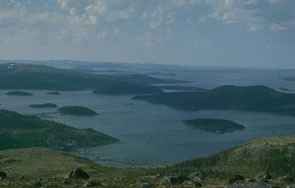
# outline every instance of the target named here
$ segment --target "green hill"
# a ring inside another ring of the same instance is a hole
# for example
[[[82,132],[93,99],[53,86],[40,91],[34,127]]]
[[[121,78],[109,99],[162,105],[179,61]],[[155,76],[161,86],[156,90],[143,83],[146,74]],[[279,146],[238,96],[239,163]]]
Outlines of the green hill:
[[[146,96],[137,96],[132,99],[144,100],[152,103],[159,104],[163,104],[175,108],[183,109],[188,110],[233,110],[254,111],[261,112],[274,113],[286,115],[295,115],[295,95],[293,94],[282,93],[272,89],[265,86],[223,86],[208,91],[200,92],[180,92],[155,94]]]
[[[64,115],[68,115],[81,116],[92,116],[99,115],[96,112],[88,108],[80,106],[66,106],[59,108],[58,111],[59,112]]]
[[[209,132],[218,133],[220,134],[233,132],[238,130],[242,130],[246,128],[244,126],[233,121],[220,119],[189,119],[191,120],[187,120],[183,121],[184,124],[195,129],[197,129]]]
[[[203,170],[208,173],[209,176],[215,178],[228,178],[236,174],[240,174],[246,177],[253,177],[260,173],[265,172],[269,173],[275,177],[286,176],[295,177],[295,136],[282,136],[280,137],[267,137],[250,142],[245,144],[208,157],[195,159],[182,162],[178,164],[165,168],[158,169],[158,173],[160,172],[164,174],[189,174],[198,170]]]
[[[35,108],[57,108],[57,105],[55,104],[50,103],[46,103],[44,104],[34,104],[30,105],[30,107]]]
[[[65,150],[71,150],[84,147],[82,148],[94,147],[114,143],[119,141],[114,138],[104,134],[98,132],[91,129],[79,129],[75,128],[51,121],[43,120],[33,116],[22,115],[14,112],[4,110],[0,110],[0,150],[16,148],[37,147],[44,147],[55,148]]]
[[[137,84],[146,85],[162,83],[173,83],[182,82],[174,80],[153,78],[146,75],[134,74],[124,74],[112,75],[94,74],[86,73],[69,70],[59,69],[47,66],[41,65],[20,64],[12,63],[5,64],[0,64],[0,89],[28,89],[51,90],[93,90],[97,88],[102,85],[119,81],[122,82],[136,83]]]
[[[6,93],[6,95],[15,96],[32,96],[34,95],[28,92],[20,91],[10,91]]]

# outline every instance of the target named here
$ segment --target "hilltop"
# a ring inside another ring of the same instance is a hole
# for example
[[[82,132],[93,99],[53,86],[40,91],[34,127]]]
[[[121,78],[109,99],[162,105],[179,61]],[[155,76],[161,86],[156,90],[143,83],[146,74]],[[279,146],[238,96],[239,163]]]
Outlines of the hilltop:
[[[202,92],[180,92],[166,93],[156,94],[141,96],[136,96],[132,99],[144,100],[152,103],[159,104],[163,104],[175,108],[183,109],[188,110],[232,110],[253,111],[260,112],[273,113],[285,115],[295,115],[295,95],[293,94],[282,93],[272,89],[265,86],[222,86],[211,90]]]

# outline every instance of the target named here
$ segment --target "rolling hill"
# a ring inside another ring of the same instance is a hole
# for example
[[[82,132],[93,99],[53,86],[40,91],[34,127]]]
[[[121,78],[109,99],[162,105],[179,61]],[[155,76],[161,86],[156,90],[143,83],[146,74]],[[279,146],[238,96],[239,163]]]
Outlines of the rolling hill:
[[[282,93],[272,89],[265,86],[222,86],[211,90],[202,92],[179,92],[155,94],[149,95],[140,96],[136,96],[132,99],[143,100],[152,103],[159,104],[163,104],[175,108],[189,110],[232,110],[253,111],[260,112],[273,113],[285,115],[295,115],[295,95],[293,94]]]

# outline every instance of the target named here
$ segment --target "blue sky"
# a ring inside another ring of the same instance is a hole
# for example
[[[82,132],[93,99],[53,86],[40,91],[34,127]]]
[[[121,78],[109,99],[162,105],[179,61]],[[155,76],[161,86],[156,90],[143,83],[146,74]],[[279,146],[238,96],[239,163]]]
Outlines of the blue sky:
[[[295,0],[0,0],[0,59],[63,59],[126,62],[148,62],[166,64],[177,64],[203,66],[228,66],[261,67],[295,68]]]

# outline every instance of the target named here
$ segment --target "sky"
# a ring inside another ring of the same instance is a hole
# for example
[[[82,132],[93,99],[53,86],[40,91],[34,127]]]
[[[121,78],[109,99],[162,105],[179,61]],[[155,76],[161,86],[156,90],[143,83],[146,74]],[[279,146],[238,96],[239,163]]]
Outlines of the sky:
[[[0,0],[0,59],[65,59],[115,62],[144,62],[164,64],[174,64],[204,66],[266,67],[285,68],[295,68],[295,0]]]

